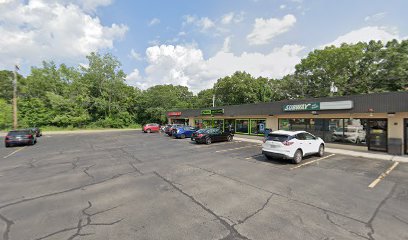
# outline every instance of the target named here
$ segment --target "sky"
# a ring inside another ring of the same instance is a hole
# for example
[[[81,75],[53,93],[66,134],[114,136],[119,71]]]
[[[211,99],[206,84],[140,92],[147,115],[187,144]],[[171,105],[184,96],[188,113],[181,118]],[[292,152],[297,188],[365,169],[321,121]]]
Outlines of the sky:
[[[280,78],[294,72],[294,67],[311,51],[330,45],[339,46],[342,42],[355,43],[361,41],[380,40],[384,42],[393,39],[408,39],[408,18],[406,12],[408,1],[404,0],[243,0],[126,0],[0,0],[0,69],[12,70],[15,64],[19,65],[21,74],[28,75],[32,66],[41,67],[41,61],[53,61],[57,64],[65,63],[69,66],[86,66],[86,57],[90,52],[111,53],[122,63],[122,68],[127,75],[126,84],[143,89],[159,84],[168,84],[188,86],[190,90],[196,93],[204,89],[211,88],[218,79],[232,74],[236,71],[245,71],[256,77]]]

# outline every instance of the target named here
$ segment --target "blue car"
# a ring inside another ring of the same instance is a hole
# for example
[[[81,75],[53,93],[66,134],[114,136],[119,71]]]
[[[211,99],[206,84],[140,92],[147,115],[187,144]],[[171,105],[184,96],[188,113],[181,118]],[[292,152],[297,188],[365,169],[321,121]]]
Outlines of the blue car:
[[[180,138],[183,139],[187,137],[190,138],[194,132],[198,131],[197,130],[196,128],[188,126],[182,126],[184,127],[179,127],[174,130],[173,131],[172,136],[176,138]]]

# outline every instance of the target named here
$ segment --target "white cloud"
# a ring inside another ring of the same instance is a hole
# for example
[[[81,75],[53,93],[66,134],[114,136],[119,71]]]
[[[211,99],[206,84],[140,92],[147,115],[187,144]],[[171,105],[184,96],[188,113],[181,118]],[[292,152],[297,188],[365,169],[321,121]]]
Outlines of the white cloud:
[[[147,25],[152,26],[156,25],[160,23],[160,19],[156,18],[153,18],[149,23],[149,24]]]
[[[126,82],[128,85],[140,88],[144,88],[147,86],[143,86],[140,82],[141,77],[138,69],[134,69],[126,78]]]
[[[282,4],[282,6],[281,4],[279,8],[281,9],[285,9],[286,7],[286,5]]]
[[[259,18],[255,19],[254,28],[252,32],[248,36],[247,34],[247,39],[251,45],[260,45],[267,44],[274,38],[279,35],[288,31],[292,27],[293,27],[296,22],[295,16],[288,14],[281,19],[273,18],[267,19]]]
[[[213,28],[215,25],[214,21],[207,17],[203,17],[199,18],[195,16],[187,15],[183,17],[185,18],[184,19],[183,26],[190,25],[194,25],[200,29],[200,31],[202,31],[204,32],[211,28]]]
[[[86,55],[93,51],[97,51],[103,49],[113,48],[114,41],[123,38],[128,29],[128,26],[114,24],[107,26],[102,25],[98,17],[88,14],[83,6],[85,3],[88,9],[110,3],[110,1],[83,1],[81,5],[71,4],[64,4],[59,1],[43,0],[31,0],[26,3],[18,1],[10,1],[2,5],[0,9],[0,68],[4,67],[17,62],[26,65],[38,65],[42,60],[69,61],[80,61]]]
[[[384,18],[387,14],[386,12],[379,12],[381,13],[377,13],[369,16],[367,16],[363,19],[367,22],[371,22],[378,21]]]
[[[222,51],[225,52],[229,52],[231,47],[231,36],[229,36],[225,38],[224,41]]]
[[[243,21],[244,19],[244,12],[238,13],[231,12],[222,16],[221,21],[221,23],[225,25],[229,24],[233,22],[234,23],[238,23]]]
[[[236,71],[246,71],[256,77],[261,76],[268,77],[279,78],[294,71],[294,66],[301,61],[301,51],[305,48],[298,45],[286,45],[280,48],[277,48],[267,54],[255,53],[244,53],[237,55],[221,50],[212,57],[204,59],[202,51],[196,47],[192,46],[184,46],[162,45],[150,47],[146,51],[148,65],[145,70],[145,77],[140,77],[139,73],[137,74],[138,78],[134,81],[134,85],[144,89],[159,84],[171,84],[187,86],[196,93],[203,89],[211,88],[218,78],[224,77],[232,74]],[[228,37],[225,42],[229,42]]]
[[[339,46],[343,43],[354,44],[360,42],[368,42],[372,40],[381,41],[385,43],[390,40],[395,39],[401,40],[397,30],[392,28],[387,27],[373,26],[367,26],[369,27],[364,27],[350,32],[340,36],[332,42],[324,45],[323,47],[332,45]]]
[[[131,49],[130,56],[131,58],[136,60],[138,61],[142,60],[141,54],[137,52],[133,49]]]

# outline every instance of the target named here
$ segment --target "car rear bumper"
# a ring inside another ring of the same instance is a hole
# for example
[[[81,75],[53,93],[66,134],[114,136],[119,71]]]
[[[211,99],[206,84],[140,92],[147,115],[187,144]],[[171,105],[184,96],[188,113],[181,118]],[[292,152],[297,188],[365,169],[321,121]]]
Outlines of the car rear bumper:
[[[33,143],[31,142],[34,140],[30,139],[22,139],[20,140],[5,140],[5,143],[9,145],[20,145]]]
[[[293,156],[288,155],[290,154],[283,153],[273,152],[262,150],[262,154],[266,156],[268,156],[274,158],[292,159],[293,159]]]

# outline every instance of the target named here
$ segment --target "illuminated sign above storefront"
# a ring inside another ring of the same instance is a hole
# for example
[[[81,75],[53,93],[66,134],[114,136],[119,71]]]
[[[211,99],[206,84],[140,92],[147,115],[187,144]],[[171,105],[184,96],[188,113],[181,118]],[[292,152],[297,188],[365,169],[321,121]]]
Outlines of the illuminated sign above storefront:
[[[183,114],[180,112],[169,112],[168,114],[169,118],[171,116],[180,116]]]
[[[287,112],[292,111],[308,111],[329,110],[333,110],[352,109],[353,107],[353,101],[333,101],[331,102],[314,102],[306,103],[294,104],[284,105],[283,107],[283,111]]]
[[[224,109],[208,109],[204,110],[201,110],[201,115],[217,115],[224,114]]]

